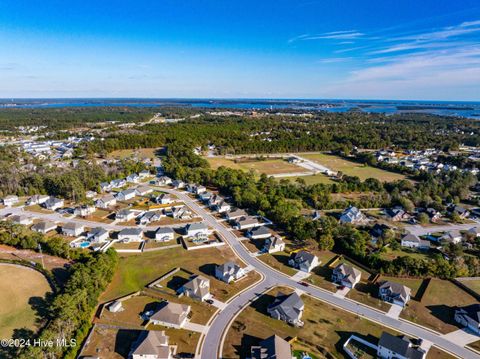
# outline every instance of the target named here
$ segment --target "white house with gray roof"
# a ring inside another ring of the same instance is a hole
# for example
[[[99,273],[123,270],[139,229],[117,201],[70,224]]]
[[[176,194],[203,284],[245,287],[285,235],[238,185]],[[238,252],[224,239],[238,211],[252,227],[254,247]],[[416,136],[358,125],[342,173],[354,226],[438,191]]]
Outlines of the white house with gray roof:
[[[164,242],[173,240],[175,236],[175,233],[173,229],[169,227],[160,227],[156,230],[155,235],[155,240],[160,242]]]
[[[353,288],[361,279],[361,271],[351,266],[344,263],[341,263],[334,268],[332,274],[332,281],[337,284],[342,285],[349,288]]]
[[[135,198],[136,194],[136,191],[133,189],[128,189],[117,193],[116,197],[118,201],[127,201],[132,199]]]
[[[208,236],[210,233],[208,226],[201,222],[199,223],[194,223],[188,224],[185,228],[185,232],[187,237],[189,237]]]
[[[294,326],[298,327],[303,326],[303,322],[301,320],[303,313],[304,307],[304,303],[296,292],[292,292],[294,293],[287,295],[279,292],[274,301],[267,307],[267,311],[272,318],[283,321]]]
[[[141,242],[143,239],[143,233],[142,229],[138,228],[123,228],[118,234],[118,239],[123,242]]]
[[[215,271],[215,277],[218,279],[223,281],[227,283],[233,282],[241,278],[245,275],[245,270],[238,265],[232,262],[227,262],[216,266]]]
[[[405,336],[395,336],[386,332],[383,332],[380,338],[377,348],[377,354],[378,358],[387,359],[424,359],[427,353],[422,349],[418,347],[413,345],[410,339]]]
[[[380,283],[379,290],[379,297],[384,301],[398,305],[404,307],[410,299],[411,295],[411,289],[401,284],[395,282],[389,281],[385,281]]]
[[[165,335],[165,331],[160,331],[150,330],[148,331],[142,331],[139,336],[136,342],[132,346],[131,352],[128,357],[134,359],[173,359],[172,349],[169,345],[169,337]]]
[[[319,265],[318,257],[306,251],[302,250],[292,254],[288,262],[290,266],[304,272],[311,272],[312,269]]]
[[[196,275],[191,277],[189,281],[180,288],[179,292],[193,299],[203,301],[211,297],[209,290],[210,288],[210,281],[205,277],[200,275]]]

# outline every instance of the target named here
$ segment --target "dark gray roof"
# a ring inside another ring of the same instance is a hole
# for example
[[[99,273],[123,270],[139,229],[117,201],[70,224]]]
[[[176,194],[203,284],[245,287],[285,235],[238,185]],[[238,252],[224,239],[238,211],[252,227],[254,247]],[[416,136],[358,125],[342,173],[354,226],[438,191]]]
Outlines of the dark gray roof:
[[[297,252],[292,255],[293,259],[298,263],[309,263],[309,264],[313,262],[316,256],[306,251],[302,250],[302,251]]]
[[[270,230],[266,227],[264,226],[259,226],[261,227],[256,227],[254,228],[250,231],[251,235],[265,235],[270,234]]]
[[[142,233],[142,229],[138,228],[123,228],[119,233],[119,235],[140,235]]]
[[[251,359],[292,359],[291,347],[289,343],[277,335],[274,335],[260,342],[258,346],[251,346]]]
[[[293,319],[298,319],[303,309],[304,305],[303,301],[296,292],[289,295],[284,294],[280,292],[275,299],[273,303],[268,306],[269,311],[277,311],[283,313],[287,317]]]
[[[385,332],[381,336],[379,342],[379,346],[386,348],[395,353],[403,357],[411,359],[422,359],[425,353],[421,349],[417,349],[411,346],[411,342],[408,338],[404,337],[398,337]]]
[[[474,304],[463,307],[458,308],[457,310],[465,313],[464,315],[468,316],[470,318],[474,321],[480,324],[480,304],[476,303],[477,304]]]
[[[187,225],[187,230],[199,230],[208,229],[208,228],[204,223],[200,222],[201,223],[192,223]]]
[[[168,227],[159,227],[156,231],[157,234],[167,234],[174,233],[174,230],[172,228]]]

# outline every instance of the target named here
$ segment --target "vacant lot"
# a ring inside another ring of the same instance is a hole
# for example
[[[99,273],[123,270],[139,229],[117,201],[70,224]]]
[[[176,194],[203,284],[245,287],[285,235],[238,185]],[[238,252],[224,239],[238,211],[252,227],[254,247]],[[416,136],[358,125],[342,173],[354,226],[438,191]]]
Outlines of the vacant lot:
[[[286,173],[305,172],[304,168],[289,163],[283,159],[273,159],[257,160],[253,158],[245,159],[239,159],[235,160],[222,157],[210,157],[206,160],[210,163],[211,167],[215,169],[222,166],[234,169],[238,169],[246,171],[252,170],[258,174],[264,173],[268,175],[272,175]]]
[[[51,289],[47,280],[42,274],[34,270],[24,267],[0,263],[0,303],[3,303],[0,307],[0,338],[10,338],[16,329],[28,329],[33,331],[37,331],[39,327],[37,320],[36,310],[41,310],[44,304],[44,300],[45,296]]]
[[[466,280],[462,280],[461,283],[465,285],[467,287],[479,294],[480,294],[480,279],[471,279]]]
[[[474,298],[451,282],[438,279],[432,279],[420,301],[412,300],[408,303],[406,308],[402,311],[400,316],[411,321],[421,324],[443,333],[447,333],[459,329],[453,319],[455,306],[464,306],[478,302]]]
[[[280,180],[284,179],[293,182],[297,181],[297,179],[300,179],[304,181],[306,185],[321,184],[331,184],[335,183],[331,178],[323,174],[316,174],[312,175],[301,176],[285,177],[279,177],[276,179]]]
[[[363,180],[370,178],[375,178],[379,180],[388,182],[406,178],[403,175],[368,166],[351,161],[349,161],[337,156],[320,153],[302,153],[300,156],[318,163],[334,171],[340,171],[344,174],[351,176],[356,176]]]
[[[233,323],[227,334],[223,354],[223,358],[244,358],[250,346],[267,337],[276,334],[284,338],[289,338],[297,337],[297,341],[293,342],[293,349],[307,351],[320,358],[327,352],[337,357],[344,357],[341,347],[348,337],[352,334],[362,336],[375,344],[383,331],[391,331],[364,319],[338,309],[306,296],[302,296],[305,306],[303,317],[305,324],[303,328],[295,328],[283,322],[270,318],[266,313],[266,306],[272,302],[279,289],[275,289],[260,298],[250,306],[245,309]]]
[[[147,252],[139,254],[126,254],[120,256],[120,262],[116,273],[111,283],[102,297],[102,301],[108,301],[119,297],[142,289],[148,284],[159,278],[174,268],[180,267],[193,273],[203,275],[210,279],[211,292],[222,301],[233,295],[239,290],[259,279],[259,275],[255,273],[251,273],[251,275],[235,284],[229,285],[214,278],[213,276],[215,265],[221,264],[232,260],[241,265],[229,247],[223,246],[221,247],[204,249],[188,252],[181,247],[172,248],[159,251]]]

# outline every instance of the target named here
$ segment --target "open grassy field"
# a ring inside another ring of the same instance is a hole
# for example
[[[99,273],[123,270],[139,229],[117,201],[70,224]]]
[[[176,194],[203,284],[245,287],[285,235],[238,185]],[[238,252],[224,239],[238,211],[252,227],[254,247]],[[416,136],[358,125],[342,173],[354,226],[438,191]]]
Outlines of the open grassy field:
[[[465,285],[467,287],[479,294],[480,294],[480,279],[474,279],[470,280],[462,280],[461,283]]]
[[[264,173],[268,175],[272,175],[286,173],[304,172],[306,170],[301,167],[289,163],[283,159],[274,159],[256,160],[253,158],[246,160],[235,161],[234,159],[228,159],[224,157],[208,157],[207,160],[210,163],[211,167],[215,169],[222,166],[234,169],[238,169],[246,171],[252,170],[258,174]]]
[[[325,357],[325,351],[336,357],[345,357],[341,348],[346,339],[353,333],[375,343],[383,331],[393,332],[367,320],[323,303],[307,296],[302,296],[305,306],[303,317],[306,324],[301,328],[295,328],[281,321],[270,318],[266,312],[266,307],[274,298],[279,289],[275,289],[261,297],[250,306],[244,309],[233,323],[227,334],[223,354],[223,358],[244,358],[250,346],[267,337],[276,334],[284,338],[298,337],[292,346],[294,350],[304,350],[320,358]]]
[[[363,180],[370,178],[375,178],[379,180],[388,182],[406,178],[402,175],[397,173],[387,171],[373,167],[365,166],[362,164],[351,161],[349,161],[337,156],[321,153],[301,153],[300,156],[318,163],[334,171],[340,171],[345,174],[351,176],[356,176]]]
[[[41,308],[45,297],[46,293],[51,291],[50,285],[44,276],[40,273],[34,270],[24,267],[0,263],[0,303],[3,303],[0,307],[0,338],[10,338],[16,329],[21,329],[25,328],[33,331],[37,331],[39,327],[38,319],[34,307]]]
[[[462,306],[477,303],[476,299],[449,281],[437,279],[432,279],[420,301],[412,299],[407,305],[400,315],[403,318],[423,325],[429,327],[442,333],[446,333],[459,329],[453,319],[455,306]]]
[[[235,294],[239,290],[246,287],[256,281],[261,277],[256,273],[252,273],[249,277],[234,284],[229,285],[216,279],[213,275],[215,266],[232,260],[238,263],[232,250],[226,246],[210,248],[189,252],[180,247],[138,254],[125,254],[120,256],[120,262],[116,273],[111,283],[102,296],[101,301],[108,301],[119,297],[142,289],[147,285],[165,274],[175,268],[180,267],[194,273],[203,275],[210,279],[211,293],[220,300],[224,300]]]

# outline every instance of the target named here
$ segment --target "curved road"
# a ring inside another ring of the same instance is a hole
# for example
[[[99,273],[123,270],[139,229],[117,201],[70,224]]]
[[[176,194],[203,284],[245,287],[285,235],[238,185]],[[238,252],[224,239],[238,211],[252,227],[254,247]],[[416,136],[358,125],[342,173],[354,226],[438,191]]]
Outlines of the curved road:
[[[174,193],[200,215],[204,218],[204,221],[222,235],[226,241],[243,261],[247,264],[253,266],[256,271],[264,275],[265,280],[244,292],[227,304],[225,308],[221,310],[213,321],[205,337],[201,351],[201,359],[219,358],[223,335],[228,329],[230,323],[240,309],[253,300],[259,294],[273,286],[282,285],[298,289],[317,299],[339,308],[356,314],[378,323],[414,337],[422,338],[432,343],[436,346],[461,358],[468,359],[480,359],[479,355],[436,333],[407,321],[391,318],[384,313],[349,299],[335,297],[333,293],[313,286],[306,287],[293,280],[289,277],[271,268],[250,254],[233,233],[220,223],[206,210],[186,194],[178,191],[162,188],[163,191]]]

